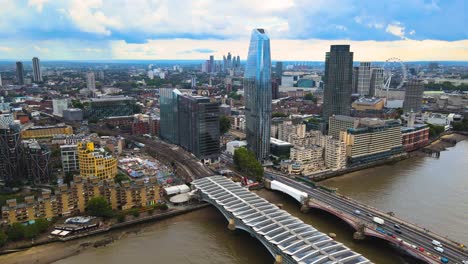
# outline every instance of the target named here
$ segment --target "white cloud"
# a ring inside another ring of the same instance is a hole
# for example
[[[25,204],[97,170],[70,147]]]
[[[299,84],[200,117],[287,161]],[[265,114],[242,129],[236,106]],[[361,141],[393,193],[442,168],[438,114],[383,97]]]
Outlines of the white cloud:
[[[37,11],[40,13],[42,12],[44,4],[50,1],[51,0],[29,0],[28,3],[28,7],[36,7]]]
[[[360,15],[362,16],[358,16],[354,17],[354,21],[358,24],[364,25],[369,28],[381,29],[384,28],[384,24],[376,21],[376,18],[370,16]]]
[[[33,49],[38,52],[41,53],[48,53],[51,51],[47,48],[42,47],[35,45],[33,45]]]
[[[413,35],[417,32],[415,30],[411,30],[409,33],[409,35]]]
[[[401,39],[405,39],[405,27],[400,24],[402,23],[396,22],[395,23],[387,25],[386,32],[390,33],[391,34],[401,38]]]
[[[99,10],[103,7],[103,1],[99,0],[71,0],[68,10],[68,14],[77,27],[86,32],[101,34],[108,36],[112,34],[110,28],[120,28],[122,25],[121,21],[115,17],[107,16],[109,15],[104,14],[103,10]]]
[[[468,60],[468,52],[465,47],[468,46],[468,40],[456,41],[451,42],[447,41],[427,40],[420,41],[407,39],[396,41],[361,41],[339,40],[320,40],[316,39],[300,40],[272,39],[270,44],[271,46],[271,55],[273,60],[297,60],[324,61],[325,54],[333,44],[350,44],[353,52],[355,60],[376,61],[383,61],[391,57],[397,57],[405,61],[428,60]],[[207,58],[209,54],[199,53],[193,52],[189,53],[185,52],[188,47],[217,50],[213,53],[215,59],[219,59],[229,51],[233,54],[239,54],[242,60],[246,58],[249,43],[248,39],[228,40],[205,40],[178,39],[174,40],[150,40],[146,43],[140,44],[127,43],[124,41],[114,41],[111,43],[112,59],[202,59]]]
[[[13,48],[8,47],[4,46],[0,46],[0,52],[9,52],[13,51]]]

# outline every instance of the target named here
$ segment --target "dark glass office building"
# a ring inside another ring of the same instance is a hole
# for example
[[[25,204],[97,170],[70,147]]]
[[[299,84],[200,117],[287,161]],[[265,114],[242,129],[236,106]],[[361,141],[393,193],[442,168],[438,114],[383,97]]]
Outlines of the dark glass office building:
[[[23,63],[19,61],[17,61],[16,64],[16,75],[17,81],[19,85],[24,85],[24,70]]]
[[[179,144],[178,127],[178,95],[181,95],[180,91],[176,89],[170,88],[159,88],[160,112],[160,125],[159,134],[161,138],[173,144]]]
[[[353,52],[350,52],[350,45],[332,45],[330,51],[326,53],[324,83],[324,93],[323,116],[327,123],[328,119],[331,115],[345,115],[349,116],[351,111],[351,99],[353,79]]]
[[[252,33],[244,76],[245,111],[246,121],[246,133],[248,148],[255,153],[258,160],[262,162],[269,160],[270,146],[270,131],[271,115],[272,93],[271,72],[270,39],[264,29],[254,29]]]
[[[97,121],[101,119],[109,117],[122,116],[128,116],[134,114],[136,114],[138,109],[136,105],[136,101],[133,97],[115,96],[108,96],[110,97],[94,98],[89,99],[88,104],[84,110],[84,115],[88,120],[92,120]]]
[[[211,102],[209,98],[200,96],[180,95],[177,97],[178,111],[178,131],[179,145],[192,153],[200,159],[209,159],[211,160],[219,158],[220,153],[219,104]]]
[[[421,80],[413,79],[414,80],[409,80],[406,84],[405,91],[405,95],[403,105],[403,110],[405,113],[412,112],[418,113],[421,112],[422,108],[422,102],[424,90],[424,86]]]

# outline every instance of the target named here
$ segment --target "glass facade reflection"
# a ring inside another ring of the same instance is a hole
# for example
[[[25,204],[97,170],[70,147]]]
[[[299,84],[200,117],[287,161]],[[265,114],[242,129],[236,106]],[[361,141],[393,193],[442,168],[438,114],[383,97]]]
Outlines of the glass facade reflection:
[[[246,121],[246,131],[248,148],[254,152],[258,160],[262,162],[268,160],[270,149],[270,134],[271,112],[272,97],[271,86],[271,67],[270,44],[270,39],[264,29],[254,29],[251,34],[251,38],[244,77],[244,86]]]
[[[179,90],[171,88],[159,88],[160,100],[160,137],[165,140],[173,144],[178,144],[178,114],[177,97],[181,94]]]

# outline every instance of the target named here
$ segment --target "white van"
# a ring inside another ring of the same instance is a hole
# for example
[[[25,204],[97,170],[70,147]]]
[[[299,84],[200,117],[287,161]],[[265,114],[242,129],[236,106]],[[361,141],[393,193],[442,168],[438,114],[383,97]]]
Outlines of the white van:
[[[434,247],[435,250],[441,253],[445,252],[444,251],[444,249],[440,247]]]
[[[432,240],[432,244],[438,247],[442,247],[442,245],[439,241],[435,240]]]

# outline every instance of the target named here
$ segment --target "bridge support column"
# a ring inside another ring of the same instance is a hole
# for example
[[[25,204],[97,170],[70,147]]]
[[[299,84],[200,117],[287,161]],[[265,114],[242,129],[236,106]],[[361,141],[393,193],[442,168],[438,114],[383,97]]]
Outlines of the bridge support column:
[[[302,213],[308,213],[310,209],[308,205],[306,204],[302,204],[300,210]]]
[[[282,264],[283,263],[282,256],[281,255],[277,255],[275,256],[275,260],[274,264]]]
[[[357,240],[361,240],[365,239],[365,236],[363,232],[357,231],[353,234],[353,239]]]
[[[236,229],[235,224],[235,220],[231,218],[230,220],[229,218],[228,228],[229,230],[234,231]]]
[[[271,190],[271,180],[267,179],[264,178],[263,180],[264,186],[266,189]]]

